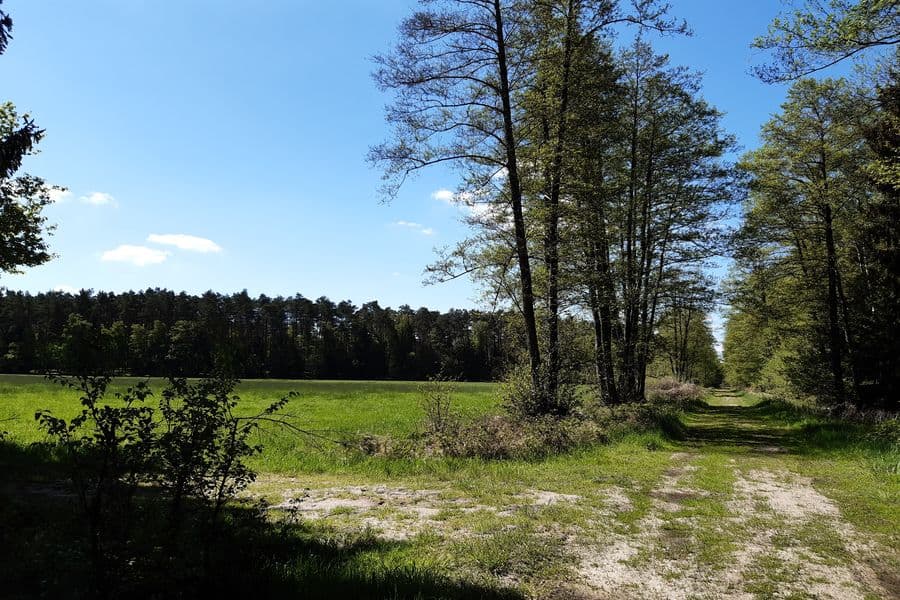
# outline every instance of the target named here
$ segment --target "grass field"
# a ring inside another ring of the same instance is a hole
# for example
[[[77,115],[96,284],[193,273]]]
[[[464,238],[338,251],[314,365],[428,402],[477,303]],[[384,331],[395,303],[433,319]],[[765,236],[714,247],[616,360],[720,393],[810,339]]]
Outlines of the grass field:
[[[627,435],[603,445],[542,460],[522,461],[429,458],[416,460],[365,457],[334,448],[317,449],[283,432],[267,435],[265,454],[256,463],[261,475],[246,495],[268,500],[271,519],[295,524],[290,534],[302,550],[285,551],[273,561],[289,588],[316,597],[358,597],[711,598],[900,598],[900,480],[897,450],[867,442],[858,428],[824,421],[748,394],[720,391],[710,395],[707,404],[682,416],[686,433],[679,439],[666,438],[661,432]],[[302,395],[287,408],[308,428],[336,433],[360,431],[400,436],[416,431],[422,417],[416,383],[251,381],[238,390],[250,412],[292,388]],[[0,418],[15,413],[20,419],[4,424],[15,446],[41,439],[30,416],[36,409],[73,410],[74,396],[36,378],[0,377]],[[462,384],[456,402],[469,414],[498,410],[489,384]]]
[[[245,414],[255,414],[274,401],[292,391],[299,392],[284,411],[293,415],[292,422],[325,438],[336,439],[360,433],[383,435],[408,436],[420,427],[423,414],[420,404],[422,383],[415,382],[276,380],[249,380],[241,383],[235,392],[242,398],[238,410]],[[62,417],[72,416],[79,410],[78,393],[38,376],[22,375],[0,375],[0,420],[15,417],[0,428],[11,433],[10,441],[25,444],[44,439],[33,417],[36,410],[47,409]],[[254,467],[263,471],[277,473],[356,472],[379,468],[363,457],[349,455],[339,447],[322,440],[316,441],[317,448],[310,448],[312,440],[273,428],[260,435],[267,452],[255,462]],[[469,417],[497,409],[493,384],[477,383],[457,383],[454,401],[459,411]],[[141,380],[137,378],[116,378],[110,389],[111,393],[123,391]],[[151,387],[158,393],[163,387],[163,380],[151,380]]]

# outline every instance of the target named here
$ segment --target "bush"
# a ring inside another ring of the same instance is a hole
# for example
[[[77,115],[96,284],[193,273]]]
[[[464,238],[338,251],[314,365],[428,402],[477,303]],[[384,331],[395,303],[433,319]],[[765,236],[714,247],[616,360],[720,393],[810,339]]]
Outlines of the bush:
[[[425,436],[435,441],[441,446],[458,435],[460,426],[460,419],[452,405],[452,397],[456,390],[454,383],[450,380],[438,378],[433,378],[419,388],[422,395],[421,406],[425,414],[424,427]]]
[[[594,422],[576,418],[558,419],[551,417],[524,420],[508,415],[492,415],[482,417],[465,424],[459,430],[459,434],[440,448],[445,456],[491,459],[522,459],[537,458],[565,452],[578,447],[606,441],[606,435]]]
[[[875,424],[870,435],[872,439],[880,441],[895,447],[900,448],[900,417],[895,416]]]
[[[525,419],[551,416],[561,418],[567,417],[573,414],[580,404],[580,399],[577,392],[578,387],[566,381],[562,375],[554,397],[550,397],[549,393],[544,389],[535,390],[532,383],[530,368],[524,364],[519,364],[509,371],[500,386],[501,405],[507,413],[516,417]]]
[[[252,417],[238,417],[232,412],[240,399],[232,393],[237,381],[225,378],[214,378],[191,384],[182,379],[171,379],[155,409],[146,403],[152,392],[144,381],[116,396],[115,404],[104,403],[111,378],[84,376],[58,379],[64,385],[81,391],[81,413],[68,421],[43,410],[34,415],[41,428],[47,432],[67,471],[87,526],[91,562],[97,596],[114,595],[115,581],[132,580],[138,576],[131,571],[152,560],[146,555],[164,551],[165,547],[156,543],[140,551],[132,534],[137,519],[155,515],[156,506],[167,506],[169,525],[167,540],[169,551],[179,546],[177,536],[187,517],[194,516],[193,525],[206,528],[204,541],[209,547],[223,506],[255,478],[255,474],[246,464],[246,459],[262,451],[262,447],[248,443],[251,435],[263,422],[283,422],[276,414],[294,394],[286,396]],[[140,491],[154,500],[139,501]]]
[[[617,405],[585,405],[576,412],[571,408],[577,405],[574,386],[568,386],[564,393],[571,399],[567,416],[546,415],[535,416],[529,373],[524,369],[516,369],[501,386],[500,393],[505,412],[463,420],[453,405],[454,384],[449,380],[432,380],[421,387],[424,416],[421,433],[407,440],[396,440],[386,436],[365,435],[353,440],[351,445],[366,455],[378,455],[396,457],[438,456],[491,459],[528,459],[544,457],[599,443],[627,433],[656,431],[672,438],[683,438],[684,431],[679,412],[703,398],[703,387],[664,378],[648,387],[648,402]]]
[[[562,452],[577,446],[603,441],[606,435],[593,423],[573,417],[560,418],[552,416],[528,417],[520,414],[521,404],[510,407],[510,399],[523,400],[530,397],[530,380],[520,372],[506,381],[500,390],[508,413],[497,415],[486,415],[465,422],[455,409],[452,402],[455,387],[451,381],[435,379],[420,388],[423,395],[421,403],[425,414],[419,448],[372,436],[363,437],[358,445],[367,454],[388,454],[395,457],[419,454],[490,459],[532,458]]]
[[[671,404],[679,408],[686,408],[690,405],[701,401],[704,395],[703,388],[693,383],[684,382],[680,382],[673,378],[663,378],[652,382],[647,386],[646,395],[648,402],[656,404]]]

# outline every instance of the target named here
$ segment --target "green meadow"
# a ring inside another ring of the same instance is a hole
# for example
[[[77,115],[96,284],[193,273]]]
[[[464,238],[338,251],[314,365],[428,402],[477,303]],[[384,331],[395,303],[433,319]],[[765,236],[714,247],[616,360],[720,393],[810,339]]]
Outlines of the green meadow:
[[[420,429],[423,417],[421,382],[369,381],[258,380],[240,382],[235,392],[240,398],[238,412],[248,415],[256,414],[274,401],[293,391],[297,393],[284,410],[290,422],[312,435],[305,436],[274,425],[261,430],[259,441],[266,451],[254,460],[253,467],[263,472],[283,473],[350,472],[373,468],[370,461],[349,455],[338,442],[364,434],[403,437],[416,433]],[[80,410],[79,393],[40,376],[22,375],[0,375],[0,419],[7,419],[0,428],[10,433],[9,441],[22,445],[45,440],[34,418],[35,411],[45,409],[68,419]],[[462,415],[470,417],[496,410],[495,383],[456,383],[453,404]],[[125,377],[115,379],[109,389],[110,397],[145,379]],[[150,379],[150,386],[157,395],[163,387],[164,380]]]

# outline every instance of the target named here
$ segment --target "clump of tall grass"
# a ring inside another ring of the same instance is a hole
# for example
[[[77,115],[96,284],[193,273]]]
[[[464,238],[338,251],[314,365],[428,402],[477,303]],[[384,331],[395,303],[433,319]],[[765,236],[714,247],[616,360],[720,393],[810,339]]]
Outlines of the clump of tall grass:
[[[652,404],[672,404],[680,408],[686,408],[701,401],[705,393],[703,388],[696,384],[688,382],[682,382],[670,377],[649,382],[646,391],[647,400]]]

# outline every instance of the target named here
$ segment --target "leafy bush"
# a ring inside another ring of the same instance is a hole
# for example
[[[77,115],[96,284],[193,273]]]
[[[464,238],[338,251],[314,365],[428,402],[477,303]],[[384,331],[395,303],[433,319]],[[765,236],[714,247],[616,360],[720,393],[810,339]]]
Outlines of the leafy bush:
[[[530,369],[525,363],[520,363],[509,371],[500,385],[501,406],[511,415],[521,419],[538,418],[550,415],[559,418],[567,417],[573,414],[580,404],[580,399],[577,392],[578,386],[561,379],[558,386],[554,397],[549,397],[549,392],[543,389],[535,390],[531,380]]]
[[[171,497],[171,516],[174,526],[179,522],[184,498],[200,499],[208,505],[213,521],[217,517],[225,501],[233,497],[255,479],[255,474],[245,463],[246,459],[262,451],[262,446],[248,444],[249,436],[257,430],[262,422],[276,422],[275,416],[294,395],[293,393],[273,403],[257,415],[250,417],[237,417],[233,411],[240,400],[233,392],[237,380],[221,377],[190,384],[184,379],[173,379],[162,393],[159,408],[161,430],[154,448],[154,479]]]
[[[242,417],[233,414],[239,398],[232,394],[237,381],[225,378],[214,378],[191,384],[182,379],[171,379],[155,409],[146,403],[152,392],[144,381],[115,396],[115,403],[105,403],[110,377],[83,376],[57,379],[64,385],[81,391],[81,413],[67,421],[47,411],[37,411],[35,418],[50,437],[73,486],[87,527],[96,594],[102,597],[113,594],[113,580],[134,580],[129,571],[149,559],[138,552],[132,533],[136,519],[152,514],[157,506],[167,506],[170,546],[178,546],[177,536],[187,516],[195,516],[193,525],[204,524],[208,536],[203,540],[209,545],[223,506],[256,477],[245,461],[262,450],[261,446],[249,444],[249,436],[265,422],[283,423],[277,414],[294,394],[276,401],[257,415]],[[140,490],[146,490],[147,502],[140,501]]]
[[[35,419],[53,440],[67,470],[87,526],[89,550],[98,594],[108,595],[107,574],[111,567],[109,563],[127,546],[133,522],[135,496],[139,485],[148,479],[152,466],[156,438],[153,410],[144,403],[151,393],[145,382],[141,383],[116,396],[119,402],[115,406],[101,403],[106,394],[111,378],[82,376],[70,379],[58,379],[61,384],[80,391],[82,411],[68,422],[44,410],[36,412]]]

